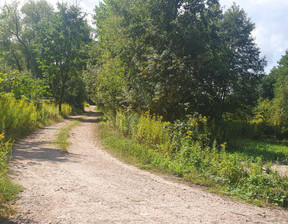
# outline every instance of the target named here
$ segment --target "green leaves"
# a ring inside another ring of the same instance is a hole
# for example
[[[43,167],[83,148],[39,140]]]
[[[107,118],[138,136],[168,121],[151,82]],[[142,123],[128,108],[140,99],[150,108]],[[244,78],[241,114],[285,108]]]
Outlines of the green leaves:
[[[139,0],[110,0],[96,8],[95,23],[97,27],[98,39],[91,53],[95,58],[92,64],[98,69],[91,69],[92,73],[97,70],[96,76],[103,72],[106,61],[119,60],[127,90],[116,97],[124,99],[118,106],[124,108],[128,106],[136,110],[144,111],[150,109],[152,113],[163,115],[167,121],[185,117],[187,110],[191,113],[196,112],[220,119],[226,112],[249,111],[257,99],[255,92],[259,79],[263,74],[263,68],[266,60],[260,58],[258,49],[253,41],[251,35],[254,25],[247,17],[244,11],[235,5],[230,9],[223,13],[217,0],[209,1],[191,0],[183,2],[179,0],[165,1],[151,0],[147,1]],[[97,97],[102,94],[114,98],[110,94],[113,90],[95,88]],[[99,82],[92,82],[88,85],[102,86]],[[109,76],[113,77],[113,73],[112,68]]]
[[[69,81],[76,77],[80,77],[79,74],[86,66],[86,60],[88,56],[83,50],[87,44],[91,41],[90,36],[90,30],[85,19],[85,17],[79,8],[74,5],[68,6],[68,4],[62,3],[57,4],[58,11],[53,13],[50,18],[46,20],[41,24],[37,37],[37,45],[38,61],[41,66],[41,69],[44,74],[53,95],[59,105],[59,110],[61,110],[61,104],[62,104],[67,92],[65,90]],[[76,103],[81,105],[81,102]],[[74,82],[70,82],[71,85]],[[85,99],[79,99],[83,101]],[[69,100],[72,102],[75,100]]]

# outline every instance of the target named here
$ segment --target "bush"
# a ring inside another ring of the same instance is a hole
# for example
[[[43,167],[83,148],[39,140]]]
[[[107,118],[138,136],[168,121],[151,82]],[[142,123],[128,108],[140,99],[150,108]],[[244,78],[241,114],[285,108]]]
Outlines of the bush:
[[[5,95],[0,95],[0,132],[4,132],[7,138],[16,139],[26,135],[28,133],[33,130],[37,127],[38,114],[35,105],[25,100],[16,100],[10,93]]]

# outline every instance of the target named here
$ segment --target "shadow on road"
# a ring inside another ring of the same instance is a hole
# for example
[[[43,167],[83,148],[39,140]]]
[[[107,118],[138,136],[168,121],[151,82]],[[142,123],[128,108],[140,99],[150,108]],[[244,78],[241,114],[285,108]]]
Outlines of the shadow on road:
[[[85,123],[98,123],[104,120],[103,117],[104,114],[102,112],[94,111],[87,111],[82,114],[84,116],[82,117],[76,116],[68,118],[67,120],[78,120]]]
[[[20,141],[20,142],[15,144],[13,147],[13,159],[16,160],[36,160],[40,161],[47,160],[60,162],[64,162],[68,160],[67,153],[49,146],[50,142],[43,141],[35,142]]]

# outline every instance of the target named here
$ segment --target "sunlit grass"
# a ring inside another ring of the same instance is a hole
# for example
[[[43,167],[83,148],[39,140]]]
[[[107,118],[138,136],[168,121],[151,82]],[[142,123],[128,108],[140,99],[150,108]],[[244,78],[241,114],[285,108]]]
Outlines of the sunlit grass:
[[[56,134],[56,140],[52,143],[65,152],[68,152],[67,148],[71,143],[67,141],[68,138],[71,131],[73,127],[77,126],[80,122],[79,120],[75,120],[70,122],[60,129]]]
[[[260,157],[264,160],[262,161],[268,161],[277,162],[288,165],[288,148],[287,144],[279,142],[275,142],[271,141],[272,142],[264,141],[259,141],[246,139],[244,140],[239,140],[234,152],[238,152],[244,156],[255,158]]]

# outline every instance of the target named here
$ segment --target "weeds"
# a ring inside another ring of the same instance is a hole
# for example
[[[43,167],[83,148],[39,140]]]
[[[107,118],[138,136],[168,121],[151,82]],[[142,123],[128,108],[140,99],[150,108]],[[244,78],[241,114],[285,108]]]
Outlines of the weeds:
[[[272,204],[288,208],[288,177],[280,177],[277,172],[271,170],[271,163],[257,156],[253,157],[239,153],[226,152],[226,143],[219,144],[211,139],[211,134],[209,130],[207,118],[197,115],[188,117],[187,121],[177,121],[173,124],[161,121],[161,117],[151,116],[148,112],[140,116],[131,111],[125,112],[117,112],[115,124],[117,129],[112,128],[109,124],[102,123],[99,130],[106,146],[114,150],[116,150],[117,154],[143,167],[154,168],[171,173],[197,184],[208,186],[215,191],[219,192],[257,204]]]
[[[75,121],[70,122],[66,125],[60,129],[60,131],[56,134],[57,138],[56,139],[53,143],[62,150],[68,153],[67,148],[70,144],[67,140],[69,136],[71,129],[79,124],[80,122],[79,120],[75,120]]]

